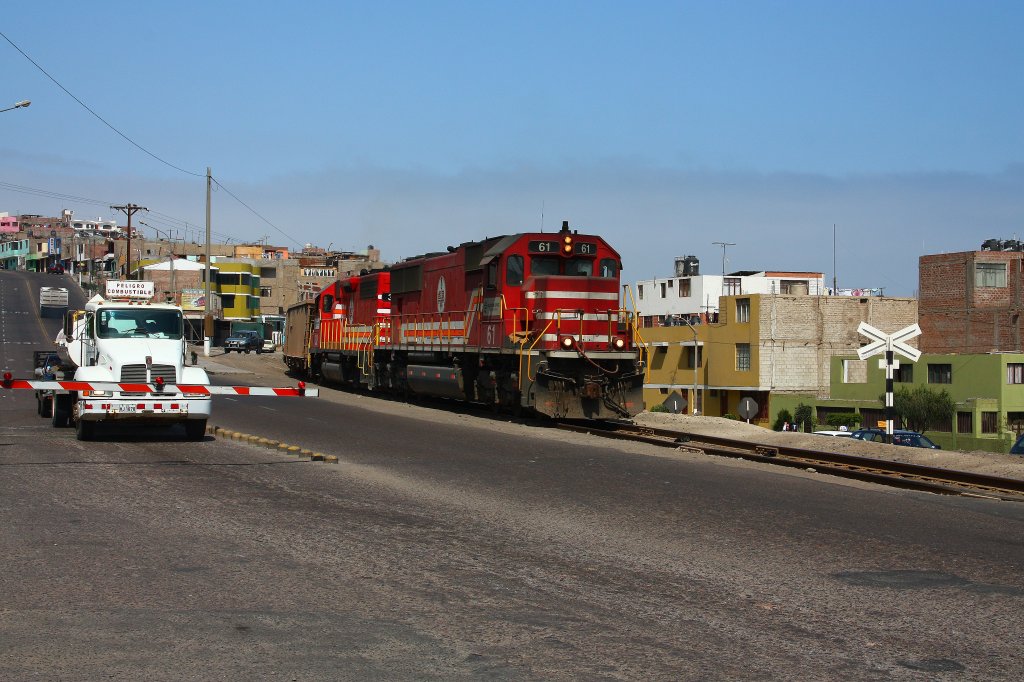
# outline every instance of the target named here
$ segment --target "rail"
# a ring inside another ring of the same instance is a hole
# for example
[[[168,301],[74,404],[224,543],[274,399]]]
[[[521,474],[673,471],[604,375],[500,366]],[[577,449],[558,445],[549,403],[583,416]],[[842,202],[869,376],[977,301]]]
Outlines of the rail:
[[[557,428],[609,438],[627,440],[711,455],[745,459],[777,465],[804,469],[813,468],[816,472],[903,488],[943,494],[975,496],[1017,501],[1024,501],[1024,480],[1004,478],[974,473],[845,454],[783,446],[765,445],[715,436],[697,435],[676,431],[607,422],[594,422],[583,424],[572,422],[560,422]]]

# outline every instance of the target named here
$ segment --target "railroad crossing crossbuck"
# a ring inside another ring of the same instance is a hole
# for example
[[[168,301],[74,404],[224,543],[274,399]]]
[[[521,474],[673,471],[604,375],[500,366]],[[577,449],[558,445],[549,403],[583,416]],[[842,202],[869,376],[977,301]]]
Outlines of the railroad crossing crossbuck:
[[[885,358],[879,360],[879,365],[886,373],[885,417],[886,427],[886,442],[891,444],[894,426],[893,371],[899,368],[899,362],[894,359],[894,352],[898,352],[915,363],[922,353],[904,342],[921,334],[921,329],[916,323],[888,335],[863,321],[858,327],[858,332],[873,341],[857,350],[859,359],[864,360],[876,354],[884,352]]]

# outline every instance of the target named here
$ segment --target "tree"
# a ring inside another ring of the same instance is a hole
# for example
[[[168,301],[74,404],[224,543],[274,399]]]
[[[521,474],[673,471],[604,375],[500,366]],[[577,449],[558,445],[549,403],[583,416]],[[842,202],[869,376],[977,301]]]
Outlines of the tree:
[[[793,424],[793,419],[792,414],[787,409],[783,409],[778,412],[778,414],[772,428],[776,431],[782,431],[784,424]]]
[[[796,426],[794,430],[800,430],[808,433],[812,430],[814,413],[813,407],[803,403],[799,403],[795,409],[794,414],[794,420]]]
[[[912,389],[898,387],[894,393],[894,410],[897,416],[910,430],[923,432],[937,424],[950,422],[955,412],[955,402],[945,388],[937,393],[922,385]]]

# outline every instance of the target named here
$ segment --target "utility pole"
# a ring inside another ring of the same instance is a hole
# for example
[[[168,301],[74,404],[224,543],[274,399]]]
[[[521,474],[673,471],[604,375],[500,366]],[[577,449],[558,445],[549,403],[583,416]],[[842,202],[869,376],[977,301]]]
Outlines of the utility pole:
[[[836,223],[833,226],[833,255],[834,253],[833,262],[833,295],[838,295],[837,282],[837,267],[836,244]]]
[[[113,205],[109,208],[124,212],[127,216],[127,248],[126,279],[132,279],[131,260],[132,215],[141,210],[148,211],[148,208],[129,203],[125,205]]]
[[[722,262],[722,295],[725,295],[725,286],[726,262],[726,247],[736,245],[735,243],[721,242],[713,242],[713,245],[721,246],[723,251]]]
[[[211,168],[207,167],[206,178],[207,182],[206,195],[206,245],[205,268],[205,295],[204,299],[205,311],[203,328],[204,332],[204,355],[208,357],[211,351],[213,331],[213,324],[211,300],[211,254],[212,250],[211,241],[211,197],[212,185]]]

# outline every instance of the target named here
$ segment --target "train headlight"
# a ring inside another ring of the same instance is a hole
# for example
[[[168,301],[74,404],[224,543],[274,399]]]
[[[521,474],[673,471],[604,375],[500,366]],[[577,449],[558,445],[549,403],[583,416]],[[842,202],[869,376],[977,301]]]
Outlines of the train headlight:
[[[107,391],[95,391],[83,390],[82,393],[83,397],[97,397],[112,396],[111,392]]]
[[[563,349],[568,350],[572,349],[575,344],[573,337],[569,336],[563,336],[560,340],[560,344]]]
[[[562,251],[564,255],[571,255],[573,251],[573,238],[569,235],[565,235],[563,238]]]
[[[615,349],[620,350],[625,348],[627,344],[625,339],[621,337],[617,337],[612,340],[612,345]]]

